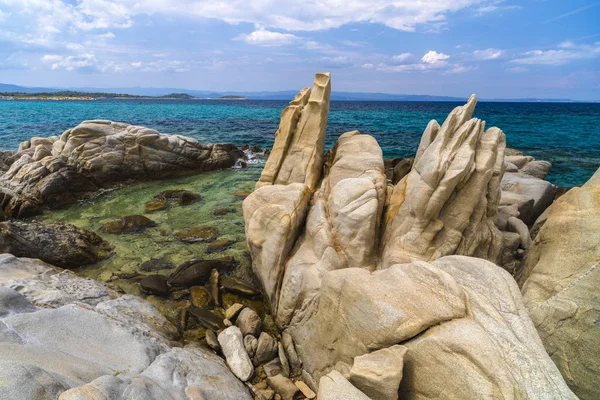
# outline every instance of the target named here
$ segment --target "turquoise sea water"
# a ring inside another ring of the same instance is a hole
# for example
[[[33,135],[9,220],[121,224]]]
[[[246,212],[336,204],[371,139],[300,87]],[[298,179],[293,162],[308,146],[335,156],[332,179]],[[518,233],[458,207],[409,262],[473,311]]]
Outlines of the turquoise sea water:
[[[176,133],[194,137],[205,143],[220,142],[232,142],[237,145],[248,144],[270,148],[282,109],[288,104],[284,101],[244,101],[128,100],[115,99],[94,101],[0,101],[0,149],[16,149],[19,143],[33,136],[45,137],[59,134],[86,119],[108,119],[146,126],[164,133]],[[488,126],[499,126],[506,134],[509,147],[517,148],[534,157],[552,162],[554,167],[548,179],[561,186],[573,186],[583,184],[600,165],[600,104],[510,103],[485,103],[478,103],[475,116],[486,121]],[[414,155],[424,128],[431,119],[436,119],[441,123],[446,116],[459,103],[441,102],[355,102],[333,101],[331,105],[328,128],[328,146],[332,145],[340,134],[355,129],[375,136],[387,157]]]

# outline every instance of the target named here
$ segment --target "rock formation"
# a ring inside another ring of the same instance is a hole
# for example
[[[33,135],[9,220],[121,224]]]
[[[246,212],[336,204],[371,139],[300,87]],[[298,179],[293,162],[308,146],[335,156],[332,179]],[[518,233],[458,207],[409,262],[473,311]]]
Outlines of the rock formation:
[[[151,129],[115,122],[98,120],[84,122],[58,136],[46,138],[34,138],[21,144],[17,153],[0,160],[0,164],[10,161],[10,168],[0,176],[0,205],[6,215],[12,217],[25,217],[37,214],[40,207],[57,208],[71,204],[81,197],[95,192],[99,189],[129,180],[142,180],[166,178],[186,174],[231,167],[244,153],[232,144],[203,145],[194,139],[178,135],[165,135]]]
[[[188,399],[253,399],[247,389],[229,370],[221,358],[204,348],[191,346],[175,347],[180,333],[153,306],[137,297],[127,295],[119,297],[115,292],[92,280],[80,278],[68,271],[62,271],[39,261],[2,254],[0,258],[0,398],[13,400],[38,399],[44,400],[115,399],[181,400]]]
[[[76,268],[86,265],[95,263],[109,256],[113,248],[99,236],[92,232],[67,224],[45,224],[37,222],[0,222],[0,254],[7,253],[20,257],[36,258],[53,265],[65,268]]]
[[[600,387],[597,380],[600,375],[600,326],[599,321],[600,299],[600,200],[600,169],[582,188],[574,188],[559,198],[544,214],[540,222],[541,227],[529,250],[523,267],[518,276],[526,307],[536,327],[547,350],[572,389],[581,399],[588,400],[600,398]]]
[[[432,120],[425,131],[411,171],[395,185],[388,183],[381,150],[373,138],[355,131],[343,134],[318,166],[326,121],[323,93],[329,93],[329,75],[318,74],[313,91],[303,90],[283,113],[273,152],[253,193],[243,203],[246,232],[256,274],[271,305],[277,324],[293,337],[305,378],[315,391],[321,379],[320,397],[332,394],[331,386],[339,385],[358,399],[363,394],[351,385],[353,380],[366,391],[377,390],[382,399],[443,397],[448,399],[509,398],[575,399],[547,354],[523,305],[516,281],[505,271],[489,261],[498,262],[503,251],[503,235],[496,226],[504,165],[505,137],[497,127],[484,130],[485,123],[472,117],[476,102],[473,96],[464,107],[457,107],[441,126]],[[390,365],[404,364],[401,371],[381,371],[385,384],[372,384],[374,378],[358,371],[370,356]],[[391,349],[400,344],[407,349],[400,356]],[[296,140],[296,135],[312,137],[310,141]],[[317,101],[312,108],[305,107],[314,96]],[[320,124],[300,124],[307,119]]]

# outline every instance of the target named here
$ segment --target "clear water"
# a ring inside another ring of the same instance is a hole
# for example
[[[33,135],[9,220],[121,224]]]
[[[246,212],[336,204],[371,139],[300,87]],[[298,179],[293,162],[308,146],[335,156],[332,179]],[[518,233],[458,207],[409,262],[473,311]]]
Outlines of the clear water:
[[[84,120],[91,119],[107,119],[147,126],[165,133],[176,133],[194,137],[203,142],[232,142],[237,145],[248,144],[270,147],[277,127],[281,111],[288,104],[284,101],[101,100],[88,102],[16,101],[0,101],[0,149],[16,149],[19,143],[33,136],[50,136],[58,134]],[[488,126],[499,126],[506,134],[509,147],[518,149],[537,158],[551,161],[554,166],[548,179],[556,184],[568,187],[582,184],[600,167],[600,104],[508,103],[479,103],[474,116],[487,121]],[[331,105],[328,128],[328,146],[332,145],[340,134],[355,129],[374,136],[379,142],[386,157],[414,155],[424,128],[432,118],[441,122],[458,103],[442,102],[354,102],[334,101]]]

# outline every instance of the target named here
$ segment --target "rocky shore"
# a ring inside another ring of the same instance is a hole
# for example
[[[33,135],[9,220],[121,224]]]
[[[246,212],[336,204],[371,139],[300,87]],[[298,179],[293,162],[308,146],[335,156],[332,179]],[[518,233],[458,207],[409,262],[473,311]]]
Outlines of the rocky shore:
[[[283,112],[275,141],[252,192],[233,187],[198,217],[210,194],[186,184],[145,195],[127,210],[139,211],[102,217],[90,207],[92,225],[81,226],[24,219],[50,208],[67,207],[115,185],[198,173],[239,164],[248,155],[233,145],[203,145],[191,139],[109,121],[87,121],[59,137],[30,139],[15,152],[0,152],[0,195],[6,220],[0,226],[0,307],[0,398],[21,399],[330,399],[596,399],[600,394],[596,381],[600,373],[600,328],[598,324],[600,240],[595,228],[600,222],[600,171],[584,185],[564,193],[545,179],[552,165],[507,147],[503,131],[475,118],[476,96],[451,112],[443,123],[429,122],[414,158],[384,159],[376,139],[354,130],[341,135],[332,149],[324,149],[331,87],[329,74],[316,74],[313,88],[304,88]],[[156,249],[132,267],[102,272],[102,282],[80,276],[112,260],[123,262],[124,243],[147,242],[187,249],[183,257],[159,257]],[[168,222],[173,214],[185,216],[183,224]]]

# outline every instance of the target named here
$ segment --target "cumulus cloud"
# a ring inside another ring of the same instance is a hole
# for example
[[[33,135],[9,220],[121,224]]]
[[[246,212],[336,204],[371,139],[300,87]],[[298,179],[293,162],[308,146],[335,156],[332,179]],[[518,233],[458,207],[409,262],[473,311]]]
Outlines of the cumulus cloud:
[[[491,48],[487,48],[489,49],[481,50],[475,50],[473,53],[474,58],[478,60],[494,60],[499,58],[503,55],[504,51],[499,49]]]
[[[134,71],[147,72],[185,72],[190,70],[189,64],[183,61],[171,60],[140,61],[130,62],[99,61],[95,55],[90,53],[84,53],[82,54],[66,56],[51,54],[45,54],[41,59],[42,63],[48,66],[53,70],[57,70],[74,71],[84,73],[93,73],[110,71],[111,72],[130,72]]]
[[[422,57],[421,61],[427,64],[436,65],[438,65],[445,64],[446,60],[447,60],[451,57],[450,56],[446,54],[437,52],[432,50],[428,52]]]
[[[416,56],[415,56],[411,53],[402,53],[391,57],[391,62],[398,65],[407,64],[416,61]]]
[[[258,28],[258,29],[249,34],[243,34],[237,37],[235,40],[243,41],[249,44],[270,47],[275,47],[292,44],[298,41],[301,38],[292,34],[270,31],[263,28]]]
[[[98,72],[103,70],[106,68],[99,65],[95,55],[87,53],[73,56],[65,56],[49,54],[42,57],[41,61],[46,64],[50,65],[52,70],[57,70],[76,71],[86,73]]]
[[[558,47],[558,49],[542,50],[534,50],[523,53],[517,58],[511,61],[520,64],[533,65],[537,64],[542,65],[564,65],[576,60],[585,59],[590,59],[600,57],[600,41],[590,45],[577,45],[571,42],[563,42]]]

